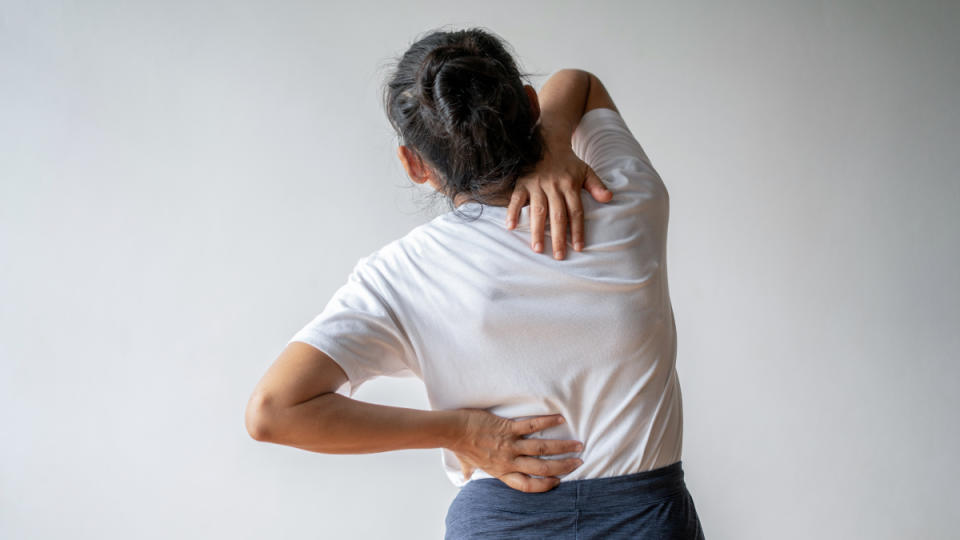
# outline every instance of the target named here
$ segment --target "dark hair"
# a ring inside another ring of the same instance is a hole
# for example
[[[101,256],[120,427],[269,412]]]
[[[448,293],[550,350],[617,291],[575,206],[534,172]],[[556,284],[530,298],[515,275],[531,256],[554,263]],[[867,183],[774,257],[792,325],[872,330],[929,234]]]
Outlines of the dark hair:
[[[518,178],[532,170],[543,156],[544,142],[540,125],[533,116],[524,83],[528,73],[519,71],[506,43],[494,33],[479,27],[454,31],[432,31],[415,41],[399,59],[383,88],[383,104],[387,115],[402,144],[427,163],[437,176],[451,209],[461,215],[454,204],[454,198],[460,193],[469,193],[469,200],[486,204],[513,191]]]

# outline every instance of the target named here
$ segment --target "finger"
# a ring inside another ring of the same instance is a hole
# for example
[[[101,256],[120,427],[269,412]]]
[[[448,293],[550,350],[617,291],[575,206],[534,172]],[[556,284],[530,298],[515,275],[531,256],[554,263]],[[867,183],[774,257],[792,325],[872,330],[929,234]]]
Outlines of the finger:
[[[579,190],[574,193],[566,193],[565,196],[569,214],[572,242],[576,251],[582,251],[584,243],[584,213]]]
[[[523,438],[515,441],[514,445],[514,449],[517,454],[531,456],[538,456],[578,452],[582,450],[583,446],[580,441],[572,440],[549,439],[529,438]]]
[[[560,479],[554,477],[542,478],[533,478],[520,472],[513,472],[502,475],[499,479],[509,486],[520,491],[532,493],[548,491],[560,483]]]
[[[526,435],[534,433],[550,427],[564,423],[563,415],[557,414],[546,415],[519,420],[513,420],[512,427],[515,434],[522,435]]]
[[[511,194],[511,199],[507,208],[506,224],[509,229],[513,229],[520,220],[520,214],[524,205],[527,201],[528,197],[526,189],[518,186]]]
[[[566,246],[566,233],[567,219],[566,204],[563,196],[553,186],[546,188],[550,214],[551,231],[554,259],[561,260],[564,258]]]
[[[546,198],[541,189],[534,189],[529,192],[530,202],[530,206],[529,215],[531,231],[531,244],[534,250],[538,252],[543,252],[544,225],[547,211],[546,202]]]
[[[589,165],[587,168],[587,176],[584,185],[584,189],[586,189],[590,192],[594,199],[600,202],[608,202],[612,199],[613,193],[607,188],[599,177]]]
[[[525,456],[518,456],[512,461],[517,471],[532,475],[543,476],[553,476],[570,473],[582,464],[582,460],[578,458],[554,459],[549,459]]]

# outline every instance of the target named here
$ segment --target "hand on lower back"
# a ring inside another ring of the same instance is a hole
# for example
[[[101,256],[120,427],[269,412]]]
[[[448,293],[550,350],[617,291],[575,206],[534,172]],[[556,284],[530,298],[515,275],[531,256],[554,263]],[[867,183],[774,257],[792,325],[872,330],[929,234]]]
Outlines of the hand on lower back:
[[[469,479],[476,469],[481,469],[515,489],[526,492],[541,492],[550,490],[561,481],[555,475],[570,473],[583,462],[578,458],[548,459],[536,457],[582,451],[582,443],[576,440],[530,439],[525,436],[562,423],[562,417],[557,414],[539,416],[517,420],[497,416],[483,409],[466,408],[458,410],[462,415],[462,435],[451,449],[456,455],[461,464],[465,479]],[[536,479],[529,475],[543,476]]]

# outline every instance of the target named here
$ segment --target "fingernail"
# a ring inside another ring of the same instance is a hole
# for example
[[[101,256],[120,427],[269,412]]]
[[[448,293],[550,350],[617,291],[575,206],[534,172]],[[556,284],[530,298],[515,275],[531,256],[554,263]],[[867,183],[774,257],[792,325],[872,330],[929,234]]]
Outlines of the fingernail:
[[[581,451],[584,449],[584,445],[581,443],[577,445],[576,448],[577,451]]]
[[[583,248],[583,244],[582,242],[578,242],[575,244],[575,248],[577,251],[581,251]]]
[[[543,243],[537,242],[534,247],[534,249],[538,252],[542,251],[542,244]]]
[[[509,219],[507,222],[507,226],[508,228],[512,228],[514,225],[514,221],[513,219]]]
[[[558,422],[560,423],[564,423],[565,421],[565,419],[561,416],[562,417],[558,417]]]
[[[563,258],[563,251],[555,251],[554,254],[555,259],[560,260]]]

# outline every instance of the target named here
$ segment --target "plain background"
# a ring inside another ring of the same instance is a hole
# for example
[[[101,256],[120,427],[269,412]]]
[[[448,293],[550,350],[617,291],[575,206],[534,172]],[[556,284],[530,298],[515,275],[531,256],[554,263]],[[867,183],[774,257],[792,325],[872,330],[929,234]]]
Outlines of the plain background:
[[[960,5],[955,2],[470,2],[197,2],[3,2],[0,14],[0,538],[441,538],[446,509],[457,490],[443,474],[438,449],[336,457],[255,441],[244,430],[243,413],[251,390],[292,334],[318,313],[357,260],[443,211],[407,180],[395,156],[395,139],[379,105],[379,88],[391,60],[428,29],[485,26],[511,43],[537,89],[558,68],[589,69],[602,79],[671,192],[670,282],[679,335],[678,369],[684,394],[686,477],[708,539],[848,539],[955,538],[959,471],[960,235]],[[357,399],[418,408],[428,407],[419,379],[378,379],[361,388]]]

